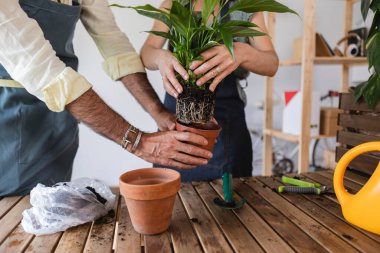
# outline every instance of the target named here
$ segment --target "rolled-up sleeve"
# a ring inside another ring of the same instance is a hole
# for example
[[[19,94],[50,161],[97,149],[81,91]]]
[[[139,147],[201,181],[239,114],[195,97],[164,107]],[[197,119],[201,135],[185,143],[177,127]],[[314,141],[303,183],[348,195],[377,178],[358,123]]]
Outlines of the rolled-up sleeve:
[[[56,112],[63,111],[66,105],[80,96],[91,87],[90,83],[78,73],[64,64],[57,56],[50,43],[45,39],[42,31],[35,20],[29,18],[21,8],[17,0],[10,0],[8,1],[0,1],[0,62],[14,80],[20,83],[27,91],[46,103],[47,107],[51,110]]]
[[[82,0],[82,11],[81,20],[90,35],[96,44],[104,59],[103,66],[104,71],[114,80],[117,80],[126,75],[141,72],[145,72],[145,69],[142,63],[139,55],[135,50],[126,35],[122,32],[121,32],[116,23],[112,12],[108,6],[107,0]]]

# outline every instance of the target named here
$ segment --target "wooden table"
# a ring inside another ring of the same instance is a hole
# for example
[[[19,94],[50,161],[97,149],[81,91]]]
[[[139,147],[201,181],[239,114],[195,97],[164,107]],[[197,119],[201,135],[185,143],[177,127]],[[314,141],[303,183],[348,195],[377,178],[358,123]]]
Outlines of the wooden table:
[[[380,236],[362,230],[349,224],[343,219],[340,208],[334,195],[325,195],[279,194],[271,190],[281,184],[278,177],[254,177],[234,180],[235,193],[246,198],[249,202],[242,209],[232,211],[221,209],[213,204],[213,198],[222,195],[221,180],[205,183],[183,184],[177,197],[169,231],[163,234],[154,236],[142,236],[133,230],[124,201],[121,197],[117,204],[115,217],[109,217],[101,222],[88,223],[63,232],[47,236],[34,236],[24,232],[20,224],[22,210],[30,207],[29,197],[8,197],[0,200],[0,252],[61,252],[65,253],[86,252],[143,252],[280,252],[341,252],[345,253],[358,252],[380,252]],[[301,178],[331,186],[332,182],[332,171],[302,174]],[[366,179],[347,171],[345,184],[348,190],[355,192],[365,183]]]

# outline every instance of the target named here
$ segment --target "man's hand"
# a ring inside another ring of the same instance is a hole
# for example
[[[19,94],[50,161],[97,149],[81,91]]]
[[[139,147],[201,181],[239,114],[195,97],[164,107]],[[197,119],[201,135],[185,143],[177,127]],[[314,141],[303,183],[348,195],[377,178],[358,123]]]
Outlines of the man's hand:
[[[176,119],[175,115],[166,110],[162,110],[162,111],[156,114],[157,115],[152,115],[159,129],[162,131],[174,130],[175,128],[175,123]]]
[[[203,137],[192,133],[171,131],[166,132],[148,133],[143,134],[139,145],[134,154],[143,159],[149,162],[167,166],[185,169],[190,169],[196,166],[207,164],[209,159],[212,157],[212,153],[204,149],[194,146],[193,144],[202,146],[207,144],[207,140]]]

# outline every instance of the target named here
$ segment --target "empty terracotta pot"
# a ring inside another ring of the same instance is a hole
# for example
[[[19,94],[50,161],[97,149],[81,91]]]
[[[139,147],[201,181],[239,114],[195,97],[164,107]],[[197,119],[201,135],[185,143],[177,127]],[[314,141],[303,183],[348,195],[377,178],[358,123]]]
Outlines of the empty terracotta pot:
[[[181,123],[177,121],[176,124],[176,129],[177,131],[186,132],[190,132],[195,133],[202,136],[206,138],[208,142],[208,144],[203,146],[198,146],[212,152],[217,137],[218,137],[221,130],[221,127],[217,124],[213,122],[203,123],[194,123],[187,125]]]
[[[171,217],[176,195],[180,187],[180,174],[174,170],[162,168],[146,168],[130,171],[125,173],[120,176],[120,192],[125,200],[132,223],[133,226],[136,232],[148,235],[161,233],[167,230],[170,224]]]

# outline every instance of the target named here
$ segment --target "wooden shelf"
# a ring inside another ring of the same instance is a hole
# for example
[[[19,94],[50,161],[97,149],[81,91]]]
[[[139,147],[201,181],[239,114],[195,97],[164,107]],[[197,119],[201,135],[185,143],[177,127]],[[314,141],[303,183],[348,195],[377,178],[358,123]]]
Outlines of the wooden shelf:
[[[299,136],[282,132],[281,130],[275,129],[265,129],[264,132],[264,134],[281,139],[292,142],[297,143],[299,142]],[[323,135],[320,135],[316,136],[312,136],[309,138],[313,139],[317,139],[330,138],[335,137],[335,135],[333,136]]]
[[[314,64],[336,65],[363,65],[367,64],[367,58],[365,57],[315,57],[314,60]],[[280,66],[284,66],[301,65],[301,59],[289,59],[280,62]]]

